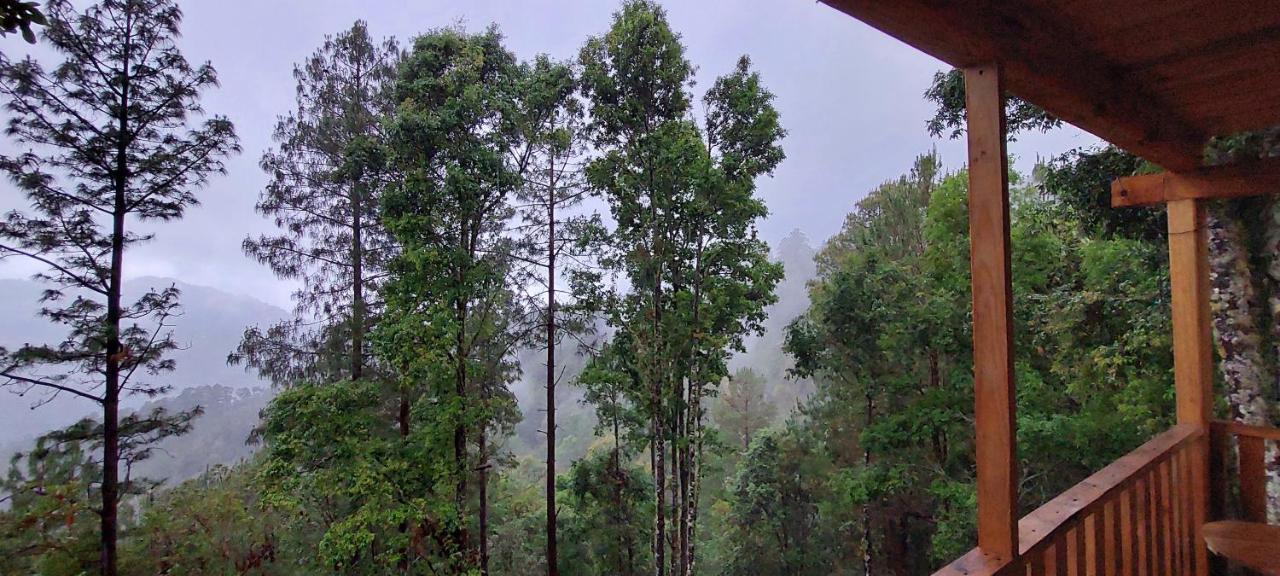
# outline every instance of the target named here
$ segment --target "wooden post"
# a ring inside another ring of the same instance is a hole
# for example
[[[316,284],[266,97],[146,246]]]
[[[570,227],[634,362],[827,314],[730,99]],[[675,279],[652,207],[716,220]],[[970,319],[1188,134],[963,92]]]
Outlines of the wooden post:
[[[1013,364],[1009,205],[1003,84],[999,65],[993,64],[965,69],[968,142],[969,194],[975,385],[975,414],[978,515],[978,545],[986,553],[1008,560],[1017,557],[1017,475],[1015,436],[1015,388]]]
[[[1209,283],[1208,246],[1204,209],[1196,199],[1170,201],[1167,205],[1172,305],[1174,368],[1177,419],[1179,423],[1200,426],[1204,433],[1195,446],[1188,448],[1192,522],[1193,526],[1194,574],[1204,576],[1209,573],[1208,557],[1202,534],[1203,525],[1208,520],[1209,502],[1210,423],[1212,412],[1213,364],[1213,349],[1209,300]]]

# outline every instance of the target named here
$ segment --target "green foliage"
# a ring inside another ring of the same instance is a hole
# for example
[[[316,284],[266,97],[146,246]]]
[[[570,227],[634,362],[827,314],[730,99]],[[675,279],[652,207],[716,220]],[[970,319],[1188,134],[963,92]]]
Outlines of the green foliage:
[[[565,507],[560,513],[564,545],[561,558],[561,569],[565,575],[582,576],[601,574],[615,574],[621,576],[636,576],[651,572],[652,554],[648,543],[652,536],[652,481],[644,470],[618,457],[618,452],[599,450],[574,463],[568,475],[558,480],[558,490]]]
[[[965,123],[965,89],[963,71],[956,68],[948,71],[935,73],[931,86],[925,93],[925,98],[936,104],[937,110],[934,117],[926,123],[926,127],[931,135],[937,137],[946,136],[957,139],[963,132]],[[1061,126],[1062,122],[1035,105],[1016,97],[1009,97],[1006,103],[1008,130],[1011,135],[1028,130],[1044,132]]]
[[[724,384],[711,411],[715,424],[728,435],[744,451],[749,447],[751,440],[757,432],[771,423],[775,415],[776,407],[765,400],[765,381],[751,368],[738,369]]]
[[[1139,239],[1152,243],[1164,242],[1166,234],[1165,210],[1161,207],[1111,209],[1111,180],[1121,176],[1151,172],[1155,167],[1137,157],[1113,146],[1106,146],[1092,150],[1073,150],[1051,161],[1043,170],[1043,188],[1061,203],[1090,235]]]
[[[818,508],[823,477],[818,470],[810,468],[815,460],[808,457],[812,450],[801,437],[790,433],[769,430],[761,433],[753,440],[728,488],[731,505],[729,519],[733,532],[728,536],[726,545],[731,546],[727,563],[722,569],[723,574],[762,576],[775,574],[816,575],[831,573],[833,549],[827,545],[831,525],[824,523]]]
[[[0,0],[0,36],[6,36],[20,30],[24,40],[33,45],[36,41],[36,35],[32,25],[47,25],[47,20],[39,8],[38,2],[18,0]]]
[[[73,441],[100,440],[101,570],[104,576],[117,575],[118,503],[130,486],[128,452],[144,457],[148,450],[139,444],[182,430],[186,421],[118,414],[122,396],[154,396],[168,391],[167,383],[146,381],[173,370],[174,360],[165,356],[178,347],[170,331],[172,317],[180,312],[177,288],[151,289],[131,302],[121,294],[128,250],[155,237],[133,229],[140,222],[171,222],[199,203],[195,193],[225,168],[225,159],[240,149],[231,121],[218,115],[202,121],[201,95],[218,84],[216,72],[208,62],[192,67],[176,45],[183,13],[171,0],[106,0],[77,7],[65,0],[48,2],[45,38],[60,61],[49,71],[36,59],[0,60],[0,91],[9,114],[6,130],[13,152],[0,158],[0,168],[25,197],[29,206],[6,213],[0,223],[0,259],[21,258],[35,266],[35,278],[48,286],[41,298],[41,316],[65,330],[60,342],[25,344],[13,351],[0,348],[0,385],[22,394],[38,389],[44,399],[65,393],[96,404],[102,418],[73,427]],[[4,4],[5,26],[19,25],[30,40],[26,24],[41,17],[28,4]]]
[[[819,256],[819,280],[811,286],[812,308],[791,326],[786,345],[796,359],[796,375],[815,377],[820,386],[803,411],[807,418],[789,425],[819,438],[812,457],[835,467],[826,488],[831,499],[824,509],[844,513],[869,536],[850,540],[870,545],[872,569],[897,561],[906,550],[929,550],[927,557],[913,556],[903,562],[907,573],[926,573],[972,546],[972,361],[969,340],[969,281],[966,174],[937,175],[926,155],[909,176],[873,191]],[[1150,241],[1130,223],[1127,228],[1106,227],[1076,215],[1097,208],[1070,195],[1053,193],[1076,178],[1103,170],[1089,163],[1061,160],[1053,187],[1032,188],[1011,177],[1014,299],[1020,466],[1024,477],[1021,506],[1024,513],[1167,427],[1172,415],[1166,257],[1163,244]],[[849,543],[839,557],[855,556]]]
[[[80,442],[63,442],[51,437],[42,437],[29,453],[14,455],[6,477],[0,483],[0,493],[4,507],[0,512],[0,572],[7,574],[36,574],[52,576],[74,576],[94,568],[98,558],[98,531],[96,509],[101,497],[95,484],[101,476],[101,467]]]
[[[974,540],[971,307],[966,173],[944,173],[935,153],[919,156],[910,172],[873,189],[815,257],[809,308],[786,328],[787,371],[816,388],[783,422],[775,422],[776,383],[748,369],[730,374],[730,358],[763,330],[782,272],[755,230],[768,211],[755,188],[785,157],[775,100],[747,56],[711,84],[694,111],[693,64],[657,2],[629,0],[618,10],[608,31],[585,42],[575,66],[543,57],[521,64],[494,27],[477,34],[450,27],[425,33],[402,55],[393,40],[376,45],[358,22],[298,67],[298,107],[277,125],[277,148],[262,158],[271,180],[257,209],[279,220],[280,234],[246,241],[246,251],[282,276],[301,280],[297,319],[260,332],[252,328],[234,356],[286,388],[262,410],[257,457],[169,488],[130,475],[124,484],[123,572],[129,574],[530,574],[558,568],[561,574],[924,575],[970,548]],[[1071,153],[1037,169],[1033,181],[1010,174],[1021,512],[1048,499],[1168,425],[1172,409],[1163,214],[1147,210],[1112,211],[1105,186],[1112,177],[1150,169],[1131,155],[1106,148]],[[120,182],[91,181],[87,208],[41,192],[98,142],[53,156],[56,175],[29,154],[0,162],[47,214],[47,221],[11,214],[1,229],[11,253],[58,254],[49,301],[75,296],[48,316],[70,326],[67,343],[8,351],[4,374],[15,385],[46,360],[74,368],[49,385],[96,384],[109,334],[136,349],[122,367],[163,373],[170,343],[137,326],[102,331],[103,259],[109,243],[85,211],[103,207]],[[101,423],[88,419],[41,440],[0,483],[0,571],[71,576],[97,568]],[[595,412],[595,439],[559,439],[581,457],[561,476],[540,462],[510,457],[519,353],[534,346],[569,348],[558,336],[597,330],[605,335],[574,382]],[[173,220],[195,201],[191,193],[235,146],[229,123],[216,118],[200,129],[210,156],[178,176],[180,185],[137,200],[138,217]],[[160,440],[185,432],[200,410],[140,412],[120,419],[121,459],[127,469],[144,462]],[[926,97],[940,104],[929,130],[955,136],[962,125],[963,83],[954,72],[939,75]],[[1,66],[9,99],[54,106],[37,88],[47,75],[31,61]],[[52,140],[35,107],[15,108],[14,135],[26,143]],[[1218,154],[1262,155],[1275,146],[1274,133],[1221,139]],[[1010,100],[1010,128],[1046,130],[1059,123],[1025,102]],[[169,313],[178,294],[168,289],[120,309],[126,319]],[[574,297],[555,303],[533,296],[552,283],[549,255],[559,255]],[[190,110],[213,70],[181,66],[196,88],[164,87]],[[69,4],[54,2],[50,42],[67,49]],[[159,32],[177,33],[177,9],[157,0],[103,6],[159,6]],[[550,568],[546,524],[552,501],[561,550]],[[594,194],[610,217],[582,216],[578,201]],[[72,137],[93,138],[61,111]],[[213,391],[198,398],[222,406],[229,393]],[[536,340],[554,317],[562,331]],[[70,226],[61,244],[53,225]],[[84,245],[87,261],[66,249]]]
[[[273,136],[277,148],[265,151],[259,165],[270,178],[254,209],[274,221],[278,233],[246,238],[241,245],[246,255],[269,267],[278,277],[301,282],[294,294],[295,317],[264,329],[247,327],[241,344],[227,359],[233,363],[244,363],[277,386],[360,377],[372,354],[363,337],[382,308],[377,292],[395,246],[380,221],[380,197],[395,176],[388,162],[383,120],[395,111],[394,86],[402,52],[394,38],[376,42],[363,21],[357,21],[346,31],[326,38],[322,46],[292,71],[296,82],[296,109],[278,119]]]
[[[132,529],[123,555],[128,574],[148,574],[262,575],[305,574],[306,551],[289,547],[281,542],[282,532],[288,529],[287,517],[262,506],[262,493],[253,479],[259,469],[256,462],[229,468],[219,466],[158,496],[147,504],[136,527]]]
[[[337,569],[349,574],[378,574],[392,569],[403,561],[426,562],[453,554],[443,534],[464,520],[437,493],[442,490],[440,480],[448,475],[450,441],[441,441],[442,431],[421,425],[409,437],[401,437],[390,422],[393,398],[385,394],[379,384],[365,381],[345,381],[323,385],[303,385],[281,393],[264,412],[263,437],[267,447],[257,477],[263,505],[287,519],[306,540],[295,543],[299,555],[314,549],[316,568]],[[429,418],[429,405],[413,414],[416,423]]]
[[[729,354],[743,349],[743,337],[760,332],[766,307],[775,302],[774,289],[782,275],[781,266],[770,261],[768,246],[756,237],[755,225],[768,211],[755,193],[756,179],[771,174],[785,156],[778,143],[784,135],[772,96],[744,56],[730,73],[717,79],[703,97],[705,124],[700,127],[690,115],[693,68],[662,7],[645,0],[624,2],[607,33],[589,40],[580,53],[582,92],[590,107],[589,134],[597,152],[586,168],[586,183],[605,200],[615,225],[605,238],[604,268],[626,281],[610,287],[599,274],[576,277],[580,301],[594,305],[614,332],[609,350],[584,374],[594,400],[603,401],[601,424],[614,426],[615,460],[621,451],[622,425],[630,424],[627,440],[646,442],[651,456],[655,522],[652,547],[659,573],[682,573],[696,563],[696,533],[706,436],[703,401],[728,373]]]

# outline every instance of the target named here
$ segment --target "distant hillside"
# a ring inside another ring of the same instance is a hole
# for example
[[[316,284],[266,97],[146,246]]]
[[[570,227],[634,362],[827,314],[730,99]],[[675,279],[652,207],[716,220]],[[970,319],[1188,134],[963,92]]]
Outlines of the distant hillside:
[[[171,385],[175,396],[190,388],[218,385],[235,389],[265,387],[266,383],[241,367],[227,366],[225,359],[238,343],[246,326],[272,323],[287,316],[286,311],[253,298],[164,278],[145,277],[125,281],[126,298],[139,295],[149,288],[161,289],[173,284],[181,290],[182,316],[172,319],[174,336],[181,349],[171,354],[177,365],[176,370],[153,380]],[[66,425],[92,412],[94,407],[88,401],[62,396],[36,409],[31,407],[45,397],[34,392],[25,398],[6,391],[0,391],[0,422],[4,422],[4,429],[0,434],[0,453],[14,445],[26,445],[37,435],[53,428]],[[57,343],[64,334],[59,327],[38,316],[40,306],[38,299],[44,288],[42,284],[23,279],[0,279],[0,346],[12,349],[27,343]],[[134,397],[126,406],[139,406],[145,399]]]
[[[163,407],[172,413],[201,406],[205,412],[194,421],[192,431],[185,435],[169,438],[159,444],[151,458],[140,463],[136,469],[140,476],[155,479],[167,479],[167,485],[172,486],[205,472],[209,467],[220,464],[229,465],[250,457],[258,446],[246,443],[251,433],[258,425],[261,412],[274,394],[267,388],[236,388],[214,385],[183,389],[182,393],[142,406],[141,411],[145,413],[156,407]]]
[[[152,461],[143,465],[143,475],[178,482],[202,471],[209,465],[234,462],[253,453],[245,441],[258,420],[258,414],[270,398],[269,385],[251,373],[225,363],[226,356],[238,344],[245,327],[256,324],[266,326],[288,316],[286,311],[256,299],[164,278],[144,277],[126,282],[126,295],[136,295],[149,288],[161,289],[175,283],[182,292],[183,316],[173,319],[175,337],[182,348],[173,354],[178,368],[162,378],[175,389],[169,396],[147,403],[179,410],[202,404],[207,413],[195,422],[192,434],[167,441]],[[747,353],[735,356],[731,367],[750,367],[766,379],[766,397],[777,406],[776,414],[784,414],[811,389],[808,383],[785,380],[785,373],[791,362],[781,349],[787,324],[808,307],[807,282],[814,277],[813,248],[803,234],[796,230],[776,245],[773,258],[783,264],[787,275],[777,288],[778,302],[769,308],[764,335],[746,339]],[[0,437],[0,463],[16,450],[27,448],[38,434],[91,414],[92,407],[84,400],[62,397],[36,409],[30,409],[37,399],[0,392],[0,422],[7,423]],[[565,468],[584,454],[593,439],[594,408],[582,403],[582,392],[573,383],[585,362],[573,341],[565,341],[559,353],[562,372],[557,396],[560,464]],[[0,344],[11,349],[25,342],[54,342],[62,332],[37,315],[42,285],[28,280],[0,279]],[[524,376],[512,386],[523,416],[507,446],[516,456],[542,457],[545,414],[543,352],[527,350],[519,354]],[[134,399],[128,406],[141,407],[145,399]]]

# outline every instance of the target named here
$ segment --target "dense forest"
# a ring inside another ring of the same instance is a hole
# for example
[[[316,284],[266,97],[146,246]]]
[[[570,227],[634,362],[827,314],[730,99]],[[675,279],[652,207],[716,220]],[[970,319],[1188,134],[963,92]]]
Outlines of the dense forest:
[[[408,42],[377,38],[362,21],[336,32],[295,68],[296,108],[281,111],[270,150],[242,151],[233,124],[200,104],[219,85],[214,65],[189,63],[177,47],[183,15],[173,0],[51,1],[37,11],[5,14],[5,28],[56,49],[58,63],[0,54],[0,91],[12,153],[0,165],[26,203],[0,220],[0,257],[32,261],[40,268],[38,304],[51,339],[0,350],[0,381],[24,407],[71,399],[95,415],[41,436],[12,457],[0,485],[0,574],[267,574],[925,575],[973,546],[975,508],[967,173],[924,150],[908,173],[865,192],[839,232],[813,249],[799,231],[772,248],[756,232],[768,212],[756,189],[784,160],[785,125],[766,82],[746,55],[703,89],[680,37],[654,0],[626,0],[572,60],[512,53],[498,28],[436,27]],[[1109,180],[1152,168],[1112,146],[1076,150],[1010,177],[1021,509],[1028,511],[1168,427],[1173,419],[1168,260],[1163,211],[1109,208]],[[175,284],[125,290],[132,246],[165,240],[146,232],[148,222],[180,220],[238,153],[257,153],[268,180],[255,208],[277,231],[241,239],[245,256],[298,286],[291,314],[249,324],[234,349],[209,351],[270,383],[270,391],[206,387],[170,394],[179,346],[171,330],[185,295]],[[1264,198],[1214,206],[1211,216],[1214,315],[1224,413],[1250,423],[1274,423],[1280,385],[1280,203]],[[955,138],[963,125],[963,81],[955,72],[939,72],[926,95],[938,112],[923,130]],[[1059,122],[1023,101],[1009,99],[1010,131],[1055,130]],[[1213,145],[1223,155],[1274,155],[1277,134],[1251,134]],[[234,443],[203,429],[251,429]],[[179,464],[155,464],[176,451]]]

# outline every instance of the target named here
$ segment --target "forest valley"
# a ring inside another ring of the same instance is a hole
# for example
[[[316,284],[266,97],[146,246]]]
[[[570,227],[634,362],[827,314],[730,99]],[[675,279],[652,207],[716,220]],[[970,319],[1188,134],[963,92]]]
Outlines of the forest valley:
[[[7,138],[20,153],[0,158],[0,165],[29,205],[0,220],[0,256],[39,264],[44,319],[65,328],[66,339],[0,351],[0,375],[13,403],[70,394],[101,415],[46,435],[14,458],[0,485],[0,574],[206,574],[923,575],[970,548],[975,540],[967,178],[925,152],[908,173],[865,193],[839,232],[817,249],[807,308],[762,339],[784,270],[755,229],[768,212],[755,187],[783,161],[783,125],[769,90],[747,56],[699,93],[680,37],[652,0],[627,0],[572,61],[513,55],[497,29],[434,28],[403,47],[394,39],[376,40],[361,21],[332,36],[294,70],[297,108],[283,112],[259,164],[269,178],[255,209],[279,231],[243,240],[244,254],[298,285],[292,319],[247,330],[228,360],[271,381],[274,390],[252,435],[254,456],[174,484],[132,473],[165,440],[199,427],[202,408],[123,410],[123,397],[163,397],[176,343],[167,328],[181,309],[178,289],[161,286],[132,301],[121,296],[130,247],[156,239],[139,223],[180,220],[240,146],[229,119],[202,111],[201,96],[218,86],[211,64],[190,65],[175,45],[183,18],[173,0],[104,0],[82,7],[55,0],[35,14],[39,38],[63,56],[53,68],[9,54],[0,59]],[[1109,208],[1109,180],[1151,167],[1111,146],[1067,153],[1011,180],[1022,512],[1028,511],[1169,426],[1173,416],[1167,253],[1163,211]],[[1280,204],[1267,198],[1217,205],[1211,215],[1214,314],[1225,414],[1250,423],[1275,424],[1280,380]],[[926,97],[939,107],[928,128],[937,137],[955,137],[963,123],[963,82],[957,73],[940,71]],[[519,377],[538,382],[546,396],[537,449],[513,453],[510,442],[522,415],[511,386]],[[556,411],[567,393],[591,413],[595,433],[564,440]],[[1277,135],[1267,132],[1214,143],[1221,155],[1274,155]],[[1054,130],[1059,122],[1016,98],[1008,102],[1011,131]],[[753,371],[735,359],[751,338],[773,346],[774,371]]]

